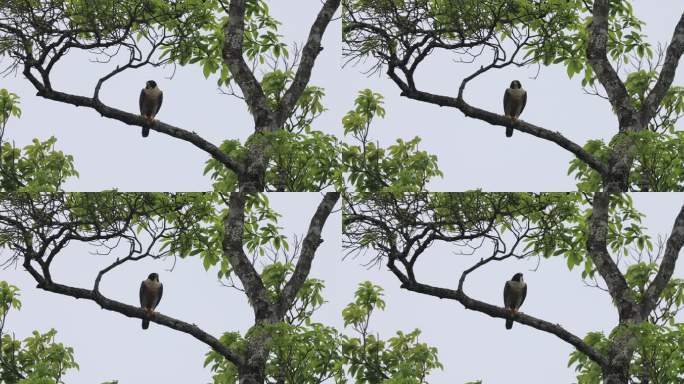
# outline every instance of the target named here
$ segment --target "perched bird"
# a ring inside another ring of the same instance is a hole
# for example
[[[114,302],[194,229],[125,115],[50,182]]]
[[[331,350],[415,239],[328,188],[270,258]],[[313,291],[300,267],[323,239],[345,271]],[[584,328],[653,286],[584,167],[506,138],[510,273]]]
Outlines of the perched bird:
[[[152,80],[146,81],[146,86],[141,91],[139,98],[140,113],[147,121],[148,125],[150,125],[154,122],[154,118],[160,109],[163,101],[163,93],[157,86],[156,82]],[[146,138],[149,134],[149,126],[144,126],[142,129],[142,136]]]
[[[527,97],[527,93],[522,87],[520,81],[515,80],[511,82],[510,87],[506,89],[503,102],[505,115],[512,118],[513,121],[516,121],[525,108]],[[506,137],[511,137],[513,134],[513,128],[509,126],[510,127],[506,127]]]
[[[145,310],[148,316],[152,316],[162,297],[163,291],[163,284],[159,281],[159,277],[157,273],[151,273],[146,280],[142,281],[139,292],[141,308]],[[149,326],[149,319],[142,319],[142,328],[146,330]]]
[[[512,315],[516,313],[526,298],[527,286],[523,279],[523,273],[516,273],[511,280],[507,281],[504,288],[504,302],[505,306],[511,313],[511,317],[506,319],[506,329],[511,329],[513,325]]]

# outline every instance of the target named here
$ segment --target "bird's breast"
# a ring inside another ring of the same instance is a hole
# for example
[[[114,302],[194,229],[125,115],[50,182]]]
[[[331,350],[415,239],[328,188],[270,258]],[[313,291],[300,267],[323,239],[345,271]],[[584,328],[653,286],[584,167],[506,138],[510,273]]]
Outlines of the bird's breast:
[[[522,89],[514,89],[510,88],[509,91],[510,96],[516,99],[517,100],[522,99],[522,98],[526,93],[526,91]]]
[[[509,281],[509,285],[512,291],[514,291],[516,295],[517,294],[521,293],[524,287],[525,287],[525,283],[516,281]]]
[[[160,96],[161,92],[162,91],[158,88],[154,88],[150,89],[149,88],[145,88],[144,91],[147,97],[154,99],[156,99]]]
[[[161,284],[160,282],[147,279],[144,283],[146,288],[150,291],[155,292],[160,288]]]

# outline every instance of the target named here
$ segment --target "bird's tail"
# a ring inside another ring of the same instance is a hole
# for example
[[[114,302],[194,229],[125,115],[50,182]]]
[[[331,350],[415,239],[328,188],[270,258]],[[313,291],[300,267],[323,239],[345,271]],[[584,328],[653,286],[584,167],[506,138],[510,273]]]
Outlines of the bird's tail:
[[[150,130],[149,127],[142,127],[142,137],[148,137],[149,135]]]
[[[142,322],[142,329],[148,329],[149,327],[149,320],[147,319],[143,319]]]
[[[512,127],[506,127],[506,137],[512,137],[514,131]]]
[[[506,329],[512,329],[513,323],[513,319],[511,318],[507,318],[506,321]]]

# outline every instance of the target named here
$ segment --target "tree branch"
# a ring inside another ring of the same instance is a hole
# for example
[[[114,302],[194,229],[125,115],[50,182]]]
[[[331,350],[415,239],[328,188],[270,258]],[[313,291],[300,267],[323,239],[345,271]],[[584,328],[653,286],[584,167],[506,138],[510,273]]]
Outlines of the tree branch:
[[[635,308],[635,304],[631,296],[631,292],[624,277],[608,251],[607,244],[609,202],[611,194],[604,192],[598,192],[593,195],[592,215],[589,221],[589,225],[587,237],[587,249],[588,255],[592,260],[599,273],[606,283],[610,295],[618,309],[620,322],[633,318]]]
[[[30,71],[30,67],[26,66],[24,70],[24,74],[31,82],[38,91],[37,95],[44,98],[80,107],[85,107],[93,109],[100,113],[102,116],[116,120],[128,125],[141,127],[148,126],[153,130],[190,143],[204,151],[223,164],[234,172],[239,175],[244,172],[244,167],[239,163],[222,152],[218,147],[204,139],[194,132],[188,131],[157,120],[151,125],[140,115],[124,111],[108,106],[96,99],[82,96],[65,93],[54,90],[40,82]]]
[[[467,295],[461,290],[455,290],[432,286],[408,279],[393,263],[387,263],[394,274],[399,278],[402,283],[401,287],[410,291],[437,297],[441,299],[447,299],[454,300],[460,303],[467,309],[483,313],[495,318],[508,319],[511,315],[507,309],[489,304],[472,298]],[[544,332],[549,333],[554,335],[576,348],[602,367],[608,364],[605,357],[578,337],[566,330],[558,324],[553,324],[547,321],[519,312],[512,318],[518,322]]]
[[[328,192],[320,202],[316,211],[310,222],[307,234],[303,240],[298,262],[292,275],[284,287],[278,305],[279,312],[283,313],[289,309],[294,301],[297,294],[308,277],[315,254],[318,247],[323,241],[321,238],[321,233],[327,219],[339,198],[341,193],[335,192]]]
[[[674,30],[672,39],[666,51],[666,56],[658,80],[643,103],[640,113],[641,126],[646,127],[649,121],[655,117],[662,101],[673,82],[680,58],[684,52],[684,12]]]
[[[139,307],[126,304],[108,298],[100,294],[90,290],[59,284],[46,280],[41,281],[37,280],[39,288],[46,291],[73,297],[77,299],[84,299],[93,301],[100,305],[101,308],[111,311],[119,313],[127,317],[142,319],[148,319],[153,322],[192,336],[209,346],[228,360],[238,366],[243,364],[242,358],[224,345],[216,338],[195,325],[156,312],[150,317],[145,310]]]
[[[256,125],[257,131],[266,128],[271,130],[273,122],[271,116],[272,112],[268,106],[266,97],[260,84],[245,61],[243,56],[244,30],[246,0],[231,0],[229,6],[229,17],[228,22],[224,28],[223,58],[230,72],[243,93],[245,101],[250,109]]]
[[[665,252],[658,271],[654,279],[647,289],[641,303],[641,313],[643,318],[647,318],[648,314],[655,308],[664,289],[665,289],[673,274],[679,254],[684,244],[684,204],[675,220],[672,231],[666,243]]]
[[[318,55],[322,49],[321,42],[328,25],[340,4],[340,0],[326,0],[310,30],[307,41],[302,51],[302,54],[296,74],[292,83],[281,99],[280,104],[276,113],[276,123],[280,127],[291,113],[297,102],[308,84],[315,61]]]
[[[388,74],[392,79],[400,88],[402,92],[400,95],[413,99],[441,106],[446,106],[458,109],[467,116],[473,118],[486,122],[492,125],[508,127],[511,126],[518,130],[534,136],[554,143],[570,152],[583,161],[600,174],[605,176],[608,172],[608,166],[581,147],[581,146],[568,139],[558,132],[552,131],[521,120],[513,122],[510,118],[469,105],[463,98],[457,98],[446,96],[433,94],[410,87],[395,73],[393,69],[388,69]]]
[[[620,132],[630,127],[634,126],[634,115],[635,111],[625,86],[610,63],[607,56],[608,23],[608,19],[610,7],[610,0],[596,0],[594,3],[592,23],[590,29],[590,35],[586,54],[589,63],[596,74],[599,81],[605,89],[613,109],[618,116]]]
[[[224,220],[224,232],[222,248],[224,256],[227,257],[234,271],[240,280],[243,286],[250,303],[254,309],[255,315],[257,320],[269,318],[271,314],[271,306],[267,296],[265,287],[258,273],[244,252],[243,248],[244,226],[244,215],[246,195],[242,192],[231,192],[229,199],[229,209],[228,214]]]

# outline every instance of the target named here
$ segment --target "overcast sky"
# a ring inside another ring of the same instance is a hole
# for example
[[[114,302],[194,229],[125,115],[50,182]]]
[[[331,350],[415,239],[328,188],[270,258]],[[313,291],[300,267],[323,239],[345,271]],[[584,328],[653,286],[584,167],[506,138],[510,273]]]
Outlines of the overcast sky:
[[[383,267],[368,269],[362,265],[373,255],[344,260],[340,240],[340,214],[336,210],[324,227],[323,242],[314,261],[311,276],[326,281],[324,295],[328,301],[315,316],[316,321],[342,328],[341,310],[351,301],[358,282],[369,280],[385,288],[386,311],[374,314],[370,330],[386,339],[398,330],[409,331],[418,328],[422,330],[421,340],[437,348],[445,369],[430,376],[430,384],[450,384],[482,379],[488,384],[511,383],[574,383],[574,372],[566,366],[572,348],[556,337],[516,323],[511,331],[505,330],[504,320],[465,310],[460,304],[402,290],[393,275]],[[59,331],[57,340],[73,347],[81,369],[68,374],[67,382],[71,384],[92,384],[116,378],[123,384],[150,381],[172,383],[204,383],[210,381],[210,372],[201,366],[208,347],[189,336],[152,323],[147,332],[140,329],[140,321],[100,309],[96,304],[38,290],[28,274],[20,269],[0,270],[0,278],[21,287],[22,310],[10,314],[7,327],[22,339],[35,330],[45,331],[52,327]],[[491,264],[470,276],[465,288],[472,297],[501,306],[503,285],[515,272],[523,272],[529,288],[522,312],[559,324],[580,337],[591,331],[610,331],[617,321],[617,315],[608,295],[604,291],[584,286],[578,269],[569,273],[562,258],[543,260],[536,271],[537,258]],[[252,323],[254,316],[241,292],[220,286],[215,277],[215,269],[205,273],[199,258],[178,260],[172,272],[173,260],[147,261],[124,265],[105,277],[101,289],[109,297],[134,305],[138,303],[138,284],[152,271],[158,272],[165,288],[159,311],[197,325],[216,336],[226,331],[245,331]],[[461,271],[477,261],[482,255],[456,256],[452,248],[442,245],[430,248],[422,257],[422,264],[417,268],[418,278],[424,282],[455,289]],[[96,273],[113,259],[89,254],[89,249],[70,247],[58,257],[53,274],[56,281],[90,288]],[[652,236],[667,235],[684,200],[684,194],[635,194],[635,206],[647,215],[644,224]],[[280,221],[286,235],[303,234],[319,200],[319,193],[270,194],[272,206],[283,215]],[[681,262],[674,277],[683,277]]]
[[[368,270],[361,266],[367,259],[343,260],[340,248],[340,215],[336,212],[327,223],[311,276],[325,279],[327,303],[316,316],[316,320],[342,327],[340,311],[352,298],[357,283],[370,279],[386,288],[387,310],[373,318],[372,329],[387,339],[397,330],[423,329],[422,340],[437,347],[445,370],[434,374],[429,382],[437,384],[459,383],[480,378],[486,383],[521,383],[574,382],[574,372],[566,366],[570,348],[559,339],[516,323],[512,331],[505,331],[503,320],[464,310],[460,304],[401,291],[395,278],[383,268]],[[327,112],[317,122],[315,128],[340,135],[340,119],[351,106],[357,91],[367,87],[386,95],[387,119],[378,123],[373,135],[385,146],[400,138],[423,137],[421,148],[437,155],[445,177],[432,183],[433,190],[572,190],[575,183],[566,173],[570,156],[553,144],[516,132],[512,140],[504,137],[504,127],[494,127],[464,118],[460,112],[400,98],[396,86],[383,77],[362,75],[363,64],[340,70],[340,22],[336,20],[327,31],[311,84],[325,87]],[[0,86],[22,96],[23,117],[10,123],[6,137],[23,147],[33,138],[58,137],[58,148],[74,156],[81,177],[68,183],[70,190],[99,190],[103,189],[188,191],[210,189],[211,181],[200,173],[208,156],[191,145],[154,132],[146,139],[140,138],[140,128],[105,119],[95,112],[38,98],[21,75],[0,79]],[[122,384],[144,382],[205,383],[211,376],[201,365],[207,348],[191,337],[152,324],[147,332],[140,330],[140,321],[99,309],[95,304],[38,291],[22,270],[0,270],[0,277],[22,288],[23,309],[10,315],[8,326],[21,339],[35,329],[45,331],[53,326],[59,331],[58,340],[74,347],[81,370],[68,375],[69,384],[90,384],[118,378]],[[133,112],[137,111],[137,96],[146,79],[156,79],[166,95],[159,119],[195,131],[216,144],[227,138],[245,138],[252,130],[252,120],[242,101],[218,93],[214,79],[206,82],[198,68],[177,68],[173,79],[166,79],[173,71],[171,67],[125,73],[108,83],[101,93],[105,103]],[[605,292],[583,286],[578,271],[568,272],[563,259],[544,261],[535,273],[536,260],[495,265],[472,276],[465,289],[474,297],[500,305],[503,284],[514,272],[523,271],[530,288],[522,311],[562,325],[580,337],[590,330],[610,330],[618,318]],[[102,291],[114,298],[136,305],[139,283],[150,271],[158,271],[166,288],[159,311],[195,323],[217,336],[225,331],[246,330],[253,318],[245,298],[238,292],[219,286],[214,271],[205,273],[198,259],[181,260],[170,273],[171,260],[138,263],[120,268],[103,282]],[[543,69],[534,81],[535,68],[494,72],[471,84],[465,97],[473,104],[498,112],[503,91],[512,78],[519,78],[530,94],[523,119],[562,133],[580,144],[591,138],[611,136],[616,124],[606,101],[582,94],[578,79],[568,80],[563,69]],[[112,69],[77,55],[56,68],[53,83],[57,89],[89,95],[97,78]],[[639,1],[633,1],[637,15],[648,23],[644,29],[653,42],[667,40],[684,7],[677,0]],[[652,234],[667,234],[684,200],[683,194],[636,195],[637,207],[647,213],[646,223]],[[303,234],[318,201],[318,194],[270,195],[274,206],[285,216],[280,220],[286,234]],[[292,7],[292,2],[271,1],[272,14],[283,23],[281,30],[288,42],[303,41],[319,7],[319,0],[308,0],[306,6]],[[91,287],[95,272],[108,262],[75,247],[62,255],[55,276],[59,281]],[[430,263],[418,270],[424,281],[454,287],[462,269],[478,258],[459,259],[442,246],[430,250]],[[418,76],[423,88],[454,95],[462,77],[470,71],[442,57],[431,60]],[[143,364],[143,357],[153,354],[153,362]],[[680,264],[675,276],[683,276]]]
[[[399,138],[410,139],[417,135],[423,139],[420,148],[438,156],[445,178],[432,181],[431,190],[454,191],[478,188],[491,191],[528,190],[562,191],[575,189],[574,179],[566,174],[571,155],[554,144],[517,132],[508,140],[504,134],[504,127],[496,127],[465,117],[459,111],[401,98],[396,86],[382,74],[365,76],[370,63],[347,66],[341,71],[340,20],[333,21],[324,36],[324,49],[318,58],[310,83],[326,88],[324,104],[330,109],[313,124],[316,129],[341,136],[341,117],[353,106],[353,100],[360,89],[371,88],[386,97],[387,117],[374,125],[371,136],[385,147]],[[11,120],[5,137],[23,147],[34,137],[44,139],[54,134],[58,139],[57,148],[74,156],[80,178],[71,180],[67,187],[73,190],[99,190],[116,187],[123,191],[152,190],[192,191],[209,189],[211,181],[201,173],[208,155],[188,143],[154,132],[146,139],[140,138],[140,128],[103,118],[94,111],[38,98],[28,82],[20,74],[0,79],[0,87],[9,89],[22,97],[23,118]],[[174,67],[127,71],[106,83],[101,94],[104,103],[136,113],[139,91],[147,79],[156,79],[166,95],[158,119],[196,132],[217,145],[224,139],[243,139],[253,131],[252,120],[242,100],[219,93],[214,78],[205,80],[199,67],[177,67],[173,79],[168,79]],[[519,79],[528,92],[528,103],[522,116],[525,120],[563,134],[581,145],[591,138],[607,138],[615,133],[616,121],[606,100],[583,94],[579,78],[568,80],[564,67],[541,68],[536,79],[537,67],[493,71],[472,82],[466,90],[466,99],[475,106],[500,112],[503,92],[512,79]],[[74,52],[54,70],[53,85],[58,89],[90,96],[98,78],[112,69],[112,64],[99,64],[88,62],[94,57]],[[461,80],[477,67],[454,63],[451,57],[436,54],[426,60],[417,74],[417,83],[422,89],[454,96]],[[668,41],[684,7],[679,0],[635,0],[635,12],[646,24],[644,30],[653,44]],[[307,6],[294,7],[287,1],[270,1],[272,14],[283,23],[280,29],[287,43],[303,42],[319,8],[319,0],[306,0]],[[678,69],[677,80],[681,84],[683,70]]]

